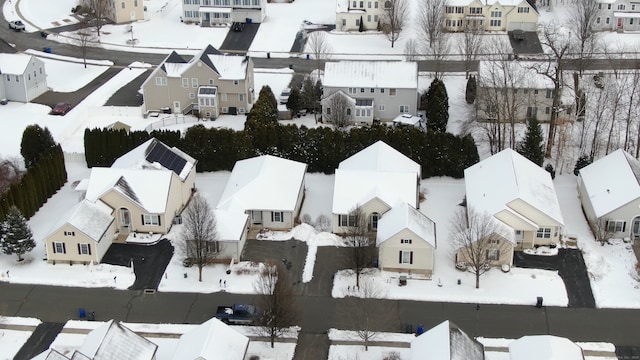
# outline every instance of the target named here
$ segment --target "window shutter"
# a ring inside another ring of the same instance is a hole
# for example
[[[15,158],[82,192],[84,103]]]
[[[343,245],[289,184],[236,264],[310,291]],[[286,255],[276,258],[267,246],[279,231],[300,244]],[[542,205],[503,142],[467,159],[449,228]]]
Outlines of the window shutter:
[[[145,224],[144,220],[144,216],[142,213],[141,218],[141,224],[144,225]]]
[[[87,244],[88,254],[91,255],[91,245],[89,244]]]
[[[402,251],[399,251],[399,262],[401,265],[402,261]]]
[[[62,244],[63,252],[61,253],[66,254],[66,246],[64,242]]]
[[[274,213],[272,210],[271,215],[271,220],[273,223],[274,219]]]
[[[413,264],[413,251],[410,251],[410,264]]]
[[[81,251],[81,246],[79,243],[77,244],[78,254],[82,254]]]
[[[496,260],[500,260],[500,252],[498,249],[496,252]]]
[[[623,222],[622,231],[623,232],[625,232],[626,228],[626,222],[627,221]]]
[[[54,242],[52,242],[52,247],[54,255],[55,254],[57,253],[56,250],[56,243]]]
[[[487,260],[491,258],[489,258],[490,253],[489,255],[489,251],[487,248],[486,253],[486,258]]]
[[[607,225],[609,225],[609,221],[607,221],[609,220],[605,221],[605,230],[609,231],[608,230],[609,226]]]
[[[159,215],[157,215],[158,219],[158,226],[161,226],[161,216]]]

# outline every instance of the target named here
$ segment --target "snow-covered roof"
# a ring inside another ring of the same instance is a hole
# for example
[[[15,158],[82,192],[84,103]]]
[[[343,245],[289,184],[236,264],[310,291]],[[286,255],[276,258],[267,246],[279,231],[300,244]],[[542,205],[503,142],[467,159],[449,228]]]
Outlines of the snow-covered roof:
[[[326,62],[325,67],[323,85],[326,87],[354,87],[377,88],[400,88],[417,89],[418,83],[418,78],[417,63],[413,62],[397,61],[341,61],[337,62]]]
[[[32,358],[32,360],[70,360],[66,356],[60,353],[54,349],[49,349]]]
[[[530,336],[524,336],[509,343],[509,355],[511,360],[584,360],[582,349],[570,340],[566,338],[549,335],[534,335]]]
[[[339,163],[338,168],[342,170],[364,170],[382,172],[407,172],[414,173],[419,178],[421,178],[421,166],[383,141],[378,141]]]
[[[243,212],[247,210],[269,210],[292,211],[296,208],[299,193],[303,184],[307,166],[303,163],[268,155],[241,160],[236,162],[217,207],[221,209]]]
[[[430,360],[484,360],[484,350],[483,345],[471,338],[456,325],[449,321],[445,321],[420,335],[411,341],[411,360],[422,360],[426,358]]]
[[[239,241],[246,228],[248,219],[248,215],[242,212],[236,212],[219,209],[215,209],[214,213],[216,221],[216,229],[220,241]]]
[[[409,204],[404,203],[394,207],[382,216],[379,220],[377,230],[377,246],[401,231],[407,228],[436,249],[436,242],[435,223],[425,215]]]
[[[356,205],[363,205],[376,197],[392,208],[403,203],[415,204],[417,200],[417,186],[415,173],[407,172],[381,172],[362,170],[350,170],[336,169],[334,180],[335,180],[332,210],[332,214],[348,214]]]
[[[95,360],[120,360],[124,359],[133,360],[150,360],[154,359],[158,346],[150,341],[132,331],[120,323],[110,320],[92,331],[88,334],[79,350],[79,352]]]
[[[111,214],[113,210],[101,201],[99,200],[93,203],[85,199],[76,206],[72,216],[66,221],[71,225],[95,241],[99,241],[114,220],[114,218]]]
[[[193,158],[175,147],[171,148],[155,138],[152,138],[115,160],[111,167],[116,168],[143,169],[148,169],[171,170],[184,181],[195,167],[198,162]]]
[[[172,172],[168,170],[161,170],[153,171],[138,169],[108,168],[93,167],[91,171],[88,188],[85,196],[90,202],[95,202],[99,199],[107,192],[112,189],[118,192],[150,213],[163,214],[165,211],[171,183]]]
[[[206,55],[214,65],[219,75],[221,80],[242,80],[246,78],[248,61],[244,56],[234,55],[210,55]]]
[[[183,73],[190,68],[190,64],[186,63],[165,63],[164,66],[165,71],[167,75],[167,77],[173,77],[178,78],[182,77]]]
[[[421,122],[422,118],[422,117],[404,113],[399,115],[391,121],[393,122],[391,123],[397,124],[415,126]]]
[[[631,155],[623,150],[619,149],[585,167],[580,170],[580,176],[592,205],[594,210],[595,216],[599,218],[640,197],[640,161],[636,159]]]
[[[522,3],[527,3],[527,0],[482,0],[480,3],[484,6],[492,6],[495,4],[499,4],[503,6],[516,6]],[[474,0],[447,0],[446,3],[447,6],[467,6],[471,4]]]
[[[0,53],[0,73],[3,74],[20,75],[24,74],[33,56],[24,54],[18,54]]]
[[[560,224],[564,224],[559,204],[551,177],[549,173],[513,150],[508,148],[466,169],[464,173],[467,205],[477,211],[484,212],[494,215],[504,210],[524,216],[509,207],[509,203],[515,200],[520,199],[548,216]]]
[[[508,87],[524,89],[554,89],[554,84],[550,78],[539,73],[535,70],[541,66],[541,62],[513,61],[483,60],[479,62],[479,78],[480,86],[492,88],[504,88],[506,83]]]
[[[213,318],[185,333],[181,336],[173,356],[174,360],[191,359],[199,359],[208,360],[224,358],[226,360],[243,360],[247,350],[249,342],[249,338],[233,329],[216,318]]]

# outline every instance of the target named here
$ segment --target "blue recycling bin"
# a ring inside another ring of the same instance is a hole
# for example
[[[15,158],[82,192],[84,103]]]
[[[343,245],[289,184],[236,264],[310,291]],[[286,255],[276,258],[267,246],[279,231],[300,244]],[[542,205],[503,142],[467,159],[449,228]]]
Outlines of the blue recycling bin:
[[[80,308],[79,311],[79,317],[81,318],[85,318],[86,314],[86,313],[84,308]]]
[[[43,51],[46,53],[52,53],[52,51],[50,47],[46,47],[42,49],[44,50]]]
[[[423,332],[424,334],[424,328],[422,324],[421,324],[417,326],[416,332],[418,336],[422,334]]]

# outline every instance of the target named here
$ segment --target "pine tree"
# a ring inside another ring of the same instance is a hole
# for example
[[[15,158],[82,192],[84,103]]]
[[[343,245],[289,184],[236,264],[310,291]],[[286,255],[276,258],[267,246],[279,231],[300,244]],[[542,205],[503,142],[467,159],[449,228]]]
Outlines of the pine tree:
[[[447,125],[449,116],[448,109],[449,108],[447,91],[443,82],[436,77],[432,82],[426,94],[426,104],[427,128],[435,132],[445,132]]]
[[[574,170],[574,175],[578,176],[579,172],[579,170],[591,164],[592,160],[588,155],[584,154],[578,158],[578,159],[575,165]]]
[[[44,129],[37,125],[30,125],[25,128],[22,136],[20,152],[24,159],[25,165],[28,169],[34,165],[42,154],[46,153],[56,145],[50,132],[46,126]]]
[[[476,79],[474,75],[470,76],[467,82],[465,96],[466,101],[468,104],[472,104],[475,102],[477,91],[477,86]]]
[[[359,32],[363,32],[364,30],[363,17],[361,16],[359,24]]]
[[[291,92],[286,105],[289,110],[291,111],[292,115],[294,117],[303,106],[303,101],[302,96],[300,90],[296,87],[291,88]]]
[[[528,119],[528,122],[524,138],[522,142],[518,144],[516,151],[539,166],[542,166],[544,159],[544,151],[542,130],[539,123],[535,118]]]
[[[251,129],[257,125],[276,124],[278,120],[278,103],[271,89],[268,85],[264,85],[260,91],[259,96],[248,115],[245,124],[245,129]]]
[[[17,207],[13,206],[9,211],[2,226],[2,250],[5,254],[10,255],[14,254],[18,256],[18,261],[23,261],[22,255],[32,250],[36,245],[31,230],[28,225],[26,220]]]

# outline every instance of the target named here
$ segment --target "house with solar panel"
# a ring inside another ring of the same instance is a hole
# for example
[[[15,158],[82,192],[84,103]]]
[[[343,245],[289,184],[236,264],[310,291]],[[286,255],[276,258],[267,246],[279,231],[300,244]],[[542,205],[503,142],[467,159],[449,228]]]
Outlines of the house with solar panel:
[[[61,221],[45,239],[48,262],[90,263],[100,261],[112,243],[134,241],[138,237],[153,234],[166,234],[175,222],[180,222],[180,216],[194,191],[197,161],[175,147],[170,148],[158,140],[153,138],[117,159],[111,167],[93,167],[88,180],[83,180],[78,186],[84,193],[83,200],[65,215],[61,216]]]
[[[201,118],[214,119],[223,114],[237,115],[246,113],[251,110],[254,100],[254,65],[250,57],[237,55],[223,54],[210,45],[188,60],[174,51],[168,56],[163,61],[142,84],[143,100],[143,113],[160,112],[188,115],[192,114]]]

